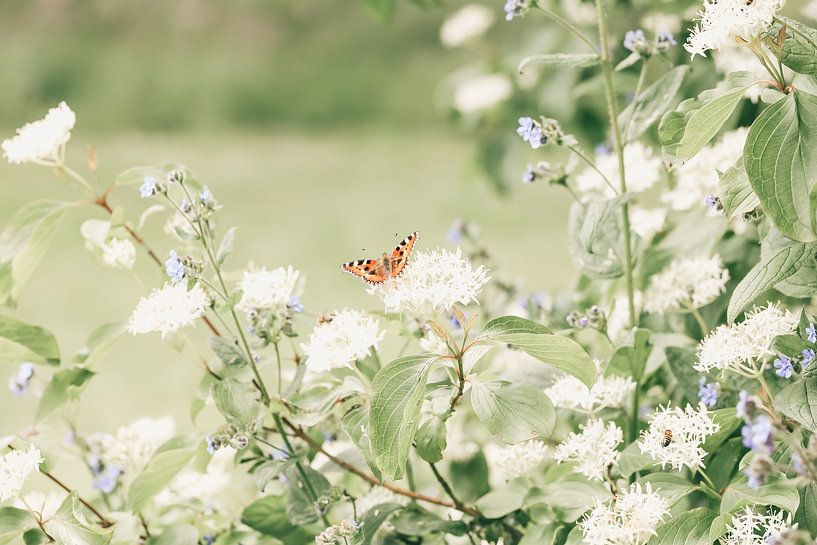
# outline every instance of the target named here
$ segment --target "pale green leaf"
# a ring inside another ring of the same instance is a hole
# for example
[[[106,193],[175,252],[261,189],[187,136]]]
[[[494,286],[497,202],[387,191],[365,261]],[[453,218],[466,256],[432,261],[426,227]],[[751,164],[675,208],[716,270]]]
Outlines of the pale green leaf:
[[[173,479],[190,461],[194,454],[194,449],[186,446],[158,451],[153,457],[143,471],[136,476],[128,491],[128,506],[135,512],[141,512],[151,499],[168,485]]]
[[[728,218],[733,220],[753,211],[760,205],[760,201],[752,189],[747,175],[744,166],[742,157],[740,157],[734,165],[722,173],[719,177],[719,193],[721,201]]]
[[[720,509],[721,513],[734,512],[746,505],[753,505],[774,506],[792,513],[796,512],[799,505],[800,496],[795,482],[786,478],[783,473],[777,472],[769,476],[767,483],[757,488],[752,488],[748,482],[748,478],[743,472],[739,472],[723,493]]]
[[[26,361],[33,363],[46,363],[52,365],[59,365],[60,359],[59,350],[56,339],[51,332],[41,327],[30,325],[8,316],[0,315],[0,342],[9,341],[4,344],[0,344],[0,363],[21,363]]]
[[[518,68],[519,74],[523,73],[528,68],[532,66],[539,66],[543,65],[548,67],[563,68],[584,68],[593,66],[600,63],[600,58],[597,54],[591,53],[551,53],[549,54],[538,54],[529,56],[522,60]]]
[[[796,421],[803,427],[812,432],[817,432],[817,378],[806,378],[791,383],[786,386],[775,395],[773,401],[774,407],[788,417]]]
[[[668,520],[657,528],[656,533],[647,543],[647,545],[709,545],[713,542],[709,538],[710,527],[717,516],[716,513],[704,508],[697,508],[682,513]]]
[[[638,98],[624,109],[619,116],[619,126],[626,129],[625,140],[630,141],[635,141],[655,123],[671,107],[679,92],[683,81],[689,70],[688,65],[681,65],[667,72],[639,94]]]
[[[549,438],[555,425],[555,411],[552,404],[542,390],[529,385],[513,385],[507,382],[495,381],[487,382],[473,381],[470,393],[472,408],[479,419],[494,436],[507,443],[517,443],[539,437]]]
[[[36,415],[36,420],[39,421],[48,416],[58,409],[68,401],[77,398],[89,379],[94,376],[94,372],[84,368],[78,367],[74,367],[54,373],[39,402]]]
[[[437,416],[432,416],[421,425],[417,431],[415,448],[418,454],[421,458],[431,463],[436,463],[441,461],[447,444],[445,421]]]

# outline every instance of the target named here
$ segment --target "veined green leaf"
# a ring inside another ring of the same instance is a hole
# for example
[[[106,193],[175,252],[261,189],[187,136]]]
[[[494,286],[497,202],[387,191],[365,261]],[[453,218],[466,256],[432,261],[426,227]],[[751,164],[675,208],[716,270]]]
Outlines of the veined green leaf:
[[[77,398],[89,379],[94,376],[94,372],[84,368],[78,367],[74,367],[54,373],[40,400],[36,415],[36,420],[40,421],[58,409],[68,401]]]
[[[745,170],[742,157],[740,157],[734,165],[722,173],[719,177],[719,192],[722,203],[729,219],[732,220],[756,209],[760,204],[758,197],[754,192],[749,182],[748,176]]]
[[[516,443],[539,437],[549,438],[555,425],[555,411],[549,399],[540,389],[525,385],[515,385],[505,382],[495,381],[489,382],[473,381],[470,393],[471,404],[476,415],[492,434],[507,443]]]
[[[550,329],[538,323],[531,320],[515,316],[505,316],[494,318],[485,325],[480,333],[479,338],[486,340],[495,340],[494,336],[515,333],[542,333],[547,334],[552,333]]]
[[[445,421],[441,418],[436,416],[432,416],[421,425],[418,430],[416,436],[416,450],[419,456],[430,463],[435,463],[440,462],[443,458],[443,452],[447,446],[447,442]]]
[[[800,497],[795,483],[787,478],[783,473],[777,472],[769,476],[768,482],[758,488],[749,487],[748,478],[743,472],[739,472],[723,493],[720,509],[720,513],[732,513],[746,505],[755,505],[774,506],[792,513],[796,512],[799,505]]]
[[[657,121],[673,105],[682,83],[689,70],[688,65],[683,65],[674,68],[666,73],[639,94],[638,98],[624,109],[619,116],[619,127],[626,127],[625,139],[630,142],[636,140]]]
[[[522,60],[518,68],[519,74],[523,73],[529,66],[544,65],[549,67],[566,68],[584,68],[594,66],[600,63],[600,58],[597,54],[591,53],[552,53],[550,54],[538,54],[529,56]]]
[[[774,396],[773,405],[780,411],[788,417],[800,423],[803,427],[812,432],[817,432],[817,378],[807,378],[799,380],[787,385]]]
[[[791,18],[779,16],[788,28],[786,32],[781,59],[784,65],[801,74],[817,76],[817,30]],[[775,23],[769,32],[774,35],[779,31],[780,25]]]
[[[286,513],[286,502],[283,496],[267,496],[252,503],[244,510],[241,516],[241,522],[253,529],[265,535],[272,536],[287,545],[304,545],[314,542],[314,538],[307,527],[293,525],[288,519]]]
[[[0,315],[0,363],[11,363],[16,364],[24,362],[39,363],[54,365],[59,365],[60,357],[57,341],[51,332],[41,327],[29,325],[23,322],[7,316]]]
[[[167,486],[172,480],[190,461],[194,454],[194,450],[188,446],[177,446],[177,448],[169,448],[157,451],[144,470],[135,478],[128,491],[128,504],[134,512],[140,512],[154,496]]]
[[[677,516],[670,519],[658,527],[654,536],[648,541],[646,545],[709,545],[713,542],[709,538],[710,527],[717,516],[715,512],[701,507],[684,512]]]

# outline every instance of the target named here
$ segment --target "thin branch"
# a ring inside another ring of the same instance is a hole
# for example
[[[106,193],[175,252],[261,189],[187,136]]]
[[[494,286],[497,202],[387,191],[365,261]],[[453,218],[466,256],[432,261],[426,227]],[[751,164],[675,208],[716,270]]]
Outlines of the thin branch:
[[[95,507],[78,495],[77,498],[80,503],[88,509],[98,518],[101,525],[104,529],[113,525],[113,523],[101,514]],[[56,477],[50,473],[45,471],[40,472],[47,477],[65,491],[70,494],[74,492],[73,490]]]
[[[465,506],[458,498],[455,494],[452,488],[449,484],[441,474],[434,463],[430,462],[429,461],[429,465],[434,475],[438,482],[452,501],[457,508],[461,510]]]

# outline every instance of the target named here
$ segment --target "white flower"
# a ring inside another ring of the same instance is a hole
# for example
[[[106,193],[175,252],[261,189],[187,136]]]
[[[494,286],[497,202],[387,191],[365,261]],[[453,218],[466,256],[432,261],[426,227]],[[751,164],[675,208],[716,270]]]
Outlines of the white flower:
[[[544,391],[555,407],[559,408],[589,412],[594,412],[608,408],[620,408],[626,399],[634,390],[636,385],[631,378],[615,376],[604,377],[599,373],[599,377],[591,388],[572,375],[565,375]]]
[[[174,436],[175,430],[175,425],[172,417],[167,416],[159,418],[141,418],[128,425],[119,427],[115,434],[95,434],[89,438],[89,442],[99,450],[102,458],[107,465],[114,465],[127,472],[133,473],[144,468],[158,447]]]
[[[344,519],[338,524],[327,527],[325,530],[315,537],[315,541],[316,545],[332,545],[342,543],[348,543],[347,537],[355,536],[360,526],[354,519]]]
[[[300,280],[300,273],[291,266],[268,270],[264,267],[258,268],[252,266],[244,272],[242,278],[238,285],[242,292],[241,298],[235,308],[247,312],[255,310],[262,310],[277,313],[284,313],[292,297],[300,295],[302,288]]]
[[[656,35],[663,34],[677,34],[681,29],[681,18],[676,14],[670,14],[655,12],[647,15],[642,18],[642,25],[644,29],[649,31]]]
[[[677,182],[675,188],[666,192],[661,196],[661,200],[674,210],[704,209],[706,205],[706,197],[711,194],[719,196],[719,172],[723,172],[733,165],[742,156],[748,128],[740,128],[724,134],[718,142],[705,147],[686,163],[677,169]]]
[[[51,492],[46,495],[42,492],[38,491],[30,491],[14,502],[15,506],[22,509],[30,510],[38,515],[41,520],[47,521],[55,516],[64,499],[64,495],[55,492]]]
[[[797,324],[797,317],[793,314],[783,310],[775,303],[770,303],[767,307],[755,309],[748,313],[744,321],[730,326],[722,324],[700,342],[697,351],[698,362],[693,366],[697,371],[708,372],[713,369],[721,370],[730,368],[737,369],[756,360],[761,360],[772,355],[771,344],[775,337],[793,332]]]
[[[756,0],[749,2],[745,0],[704,0],[703,9],[698,12],[698,21],[693,29],[684,47],[693,56],[697,55],[706,56],[706,50],[720,50],[723,46],[734,45],[738,39],[748,42],[753,42],[764,32],[769,29],[778,10],[782,8],[786,0]]]
[[[628,297],[623,293],[617,295],[613,301],[610,309],[607,313],[607,332],[611,339],[620,344],[632,333],[629,327],[629,308]],[[639,313],[643,298],[641,291],[634,292],[634,304],[636,313]]]
[[[19,450],[13,450],[0,457],[0,502],[4,502],[18,495],[24,483],[31,474],[39,471],[39,466],[43,461],[41,453],[35,446],[30,445],[27,451]]]
[[[652,149],[640,143],[636,142],[627,145],[624,151],[625,172],[627,176],[627,190],[631,193],[640,193],[652,187],[662,177],[663,165],[662,160],[653,153]],[[615,192],[595,169],[588,167],[575,177],[576,189],[585,201],[594,198],[609,198],[615,196]],[[617,155],[613,153],[597,154],[595,161],[596,165],[613,187],[619,189],[619,172]]]
[[[628,490],[618,493],[612,505],[603,504],[597,500],[593,509],[579,524],[584,537],[583,542],[588,545],[643,545],[655,534],[655,529],[669,513],[667,500],[653,491],[649,482],[643,490],[639,483],[634,483]]]
[[[367,494],[359,498],[356,502],[358,513],[364,514],[372,508],[385,503],[396,503],[402,505],[406,505],[409,501],[407,497],[395,493],[385,488],[378,486],[373,486]]]
[[[527,474],[542,464],[548,457],[548,447],[541,441],[535,440],[508,446],[498,447],[492,443],[486,447],[485,452],[491,471],[499,481],[508,481]]]
[[[577,463],[574,471],[583,475],[589,479],[604,480],[606,469],[618,463],[621,453],[615,449],[623,440],[623,431],[613,422],[606,423],[601,420],[592,420],[584,425],[580,425],[581,434],[571,433],[565,441],[558,446],[554,454],[554,459],[558,462],[572,461]]]
[[[700,404],[697,410],[689,404],[684,411],[679,407],[661,407],[651,416],[649,428],[642,432],[638,445],[642,454],[648,455],[663,467],[669,466],[676,470],[686,467],[693,469],[703,467],[703,458],[707,455],[702,446],[706,438],[717,432],[721,428],[709,416],[705,405]],[[672,434],[667,445],[667,433]]]
[[[481,4],[467,4],[449,16],[444,22],[440,29],[440,39],[443,45],[450,48],[458,47],[484,34],[493,24],[495,17],[493,10]]]
[[[415,259],[408,264],[400,277],[381,284],[371,286],[368,291],[383,301],[386,312],[435,312],[448,311],[456,304],[466,304],[477,301],[477,297],[490,278],[487,269],[481,265],[475,268],[467,258],[463,258],[461,249],[457,248],[455,252],[440,248],[426,252],[420,251],[415,252]]]
[[[100,247],[102,251],[103,262],[110,268],[132,269],[135,261],[136,253],[136,248],[133,242],[129,239],[111,238],[107,242],[103,242]]]
[[[75,114],[63,100],[56,108],[51,108],[43,119],[29,123],[17,130],[17,135],[2,142],[2,148],[9,163],[18,164],[29,162],[54,166],[62,164],[64,157],[64,146],[70,139],[76,120]]]
[[[236,452],[232,447],[226,446],[217,450],[212,457],[205,473],[201,473],[192,469],[186,469],[176,476],[171,483],[154,498],[157,506],[166,506],[182,502],[188,499],[197,499],[207,504],[217,501],[223,497],[222,491],[227,488],[231,481],[229,470],[233,465],[233,458]]]
[[[319,372],[326,372],[333,368],[345,366],[368,355],[374,346],[375,349],[384,336],[379,327],[379,321],[364,313],[354,310],[345,309],[334,314],[331,321],[317,325],[311,334],[308,343],[300,345],[307,359],[307,364],[312,371]]]
[[[650,313],[663,313],[681,310],[696,309],[709,304],[725,291],[725,286],[729,279],[729,271],[724,267],[720,256],[716,255],[711,257],[698,257],[675,260],[666,268],[658,274],[652,276],[651,283],[646,293],[645,310]]]
[[[661,208],[647,209],[637,206],[630,207],[630,223],[632,231],[639,235],[642,239],[647,240],[651,239],[654,235],[662,231],[666,222],[667,208]]]
[[[497,72],[496,74],[486,74],[473,77],[464,81],[455,88],[453,96],[453,108],[462,113],[467,114],[482,111],[508,99],[513,94],[513,86],[509,76]]]
[[[804,16],[813,20],[817,20],[817,0],[811,0],[810,2],[801,8],[801,14]]]
[[[128,329],[131,334],[143,334],[157,331],[161,333],[163,338],[169,333],[173,333],[182,327],[190,325],[198,318],[203,315],[209,303],[209,299],[200,285],[196,284],[192,289],[188,290],[185,283],[172,284],[167,283],[160,289],[155,289],[150,296],[141,298],[136,308],[131,315]]]
[[[770,540],[787,528],[787,522],[783,517],[782,511],[771,512],[767,515],[753,512],[751,508],[747,506],[743,511],[733,515],[731,524],[728,528],[728,533],[725,540],[721,539],[722,545],[769,545]]]

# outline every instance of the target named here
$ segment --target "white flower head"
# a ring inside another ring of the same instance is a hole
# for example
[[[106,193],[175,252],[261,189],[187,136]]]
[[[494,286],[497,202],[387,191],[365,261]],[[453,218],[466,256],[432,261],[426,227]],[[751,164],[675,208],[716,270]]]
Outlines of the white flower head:
[[[661,200],[674,210],[704,209],[706,205],[706,199],[708,195],[719,195],[719,172],[723,172],[733,165],[741,157],[748,132],[748,128],[740,128],[724,134],[719,141],[705,147],[691,159],[676,170],[677,179],[675,188],[662,194]]]
[[[643,545],[656,533],[655,529],[669,513],[667,500],[653,490],[648,482],[643,490],[640,483],[634,483],[628,489],[617,494],[611,505],[597,501],[593,509],[579,524],[584,538],[583,542],[588,545]]]
[[[706,373],[713,369],[723,370],[732,368],[736,369],[755,360],[760,360],[772,355],[771,345],[775,337],[791,333],[796,329],[797,316],[784,310],[776,303],[770,303],[767,307],[757,308],[747,314],[743,322],[731,325],[721,325],[700,342],[697,351],[697,361],[694,367],[697,371]]]
[[[312,371],[319,372],[325,372],[335,368],[349,365],[357,359],[363,358],[369,354],[372,348],[376,348],[383,337],[379,321],[364,313],[356,310],[345,309],[333,314],[331,321],[319,324],[315,327],[306,344],[300,344],[307,360],[307,364]]]
[[[29,123],[17,130],[17,135],[2,142],[2,148],[9,163],[17,164],[28,163],[38,163],[53,166],[62,164],[64,157],[64,147],[69,140],[76,121],[76,115],[63,100],[56,108],[51,108],[43,119]]]
[[[396,503],[402,505],[406,505],[409,500],[406,496],[399,495],[385,488],[378,486],[373,486],[367,493],[356,501],[356,505],[358,512],[362,514],[379,505],[386,503]]]
[[[241,298],[235,308],[246,312],[261,310],[276,313],[284,313],[293,296],[299,296],[302,292],[302,283],[300,273],[291,266],[268,270],[264,267],[258,268],[252,266],[245,271],[238,286],[242,292]]]
[[[41,453],[35,446],[31,445],[27,450],[13,450],[0,457],[0,502],[4,502],[18,495],[24,483],[31,474],[39,471],[39,467],[43,460]]]
[[[462,257],[462,250],[458,247],[455,252],[440,248],[429,251],[416,251],[414,260],[409,262],[400,277],[369,287],[368,291],[383,301],[386,312],[435,312],[450,311],[455,304],[468,304],[476,301],[484,286],[489,281],[488,270],[482,265],[474,267],[469,259]]]
[[[636,385],[634,381],[628,377],[613,376],[605,377],[600,367],[601,362],[597,360],[596,364],[599,377],[591,388],[572,375],[566,375],[559,379],[551,386],[544,391],[555,407],[572,410],[578,410],[592,413],[608,408],[619,408],[634,390]]]
[[[772,539],[786,529],[789,524],[784,520],[782,511],[772,512],[765,514],[755,513],[748,505],[744,510],[733,515],[725,540],[721,540],[724,545],[768,545]]]
[[[624,153],[625,171],[627,175],[627,186],[628,192],[639,193],[648,189],[661,179],[664,167],[661,158],[655,155],[652,149],[638,142],[634,142],[625,146]],[[619,172],[617,156],[613,153],[601,153],[596,155],[596,167],[604,174],[604,178],[596,170],[589,167],[579,173],[575,178],[576,188],[583,200],[588,200],[596,198],[610,198],[616,195],[605,179],[617,189],[619,182]]]
[[[209,505],[219,500],[224,496],[223,491],[230,485],[231,479],[229,471],[233,466],[233,459],[237,450],[229,446],[224,446],[214,453],[207,467],[206,472],[202,473],[193,469],[187,469],[178,474],[169,485],[156,496],[154,500],[158,506],[166,506],[182,502],[187,499],[197,499]]]
[[[510,98],[513,92],[513,84],[506,74],[496,73],[475,76],[465,80],[455,88],[452,101],[454,109],[464,114],[475,113],[489,108]]]
[[[601,420],[592,420],[584,425],[580,425],[581,434],[571,433],[565,441],[558,446],[554,454],[554,459],[558,462],[572,461],[577,463],[574,471],[583,475],[589,479],[604,480],[605,474],[608,468],[617,464],[621,453],[615,449],[623,440],[623,431],[613,422],[606,423]]]
[[[638,445],[642,454],[648,455],[663,467],[669,466],[676,470],[686,467],[693,469],[703,467],[703,458],[707,455],[702,446],[706,439],[718,431],[721,427],[710,418],[705,405],[701,404],[697,409],[689,405],[683,410],[679,407],[660,407],[651,417],[649,428],[642,432]]]
[[[526,442],[500,447],[492,443],[486,447],[485,452],[492,475],[499,481],[507,481],[526,475],[539,466],[548,458],[548,448],[541,440],[531,440]]]
[[[443,45],[450,48],[458,47],[484,34],[492,25],[495,19],[494,11],[486,6],[479,4],[467,4],[450,15],[444,22],[440,29],[440,39]]]
[[[817,0],[812,0],[801,8],[801,14],[806,17],[813,20],[817,20]]]
[[[697,55],[706,56],[706,50],[719,50],[725,46],[733,45],[740,40],[747,42],[753,42],[764,32],[769,29],[777,12],[784,4],[786,0],[755,0],[748,2],[744,0],[704,0],[703,9],[698,12],[698,21],[692,29],[691,33],[684,47],[693,56]]]
[[[630,219],[631,229],[643,239],[648,240],[663,230],[666,222],[667,212],[667,208],[660,208],[648,209],[637,206],[630,207]]]
[[[650,313],[663,313],[700,308],[710,303],[725,291],[726,284],[729,279],[729,271],[724,267],[720,256],[716,255],[711,257],[697,257],[675,260],[665,269],[652,277],[650,286],[646,293],[645,310]]]
[[[166,283],[161,289],[156,289],[147,297],[142,297],[136,308],[131,315],[128,329],[133,335],[154,332],[161,332],[163,338],[183,327],[193,324],[196,319],[203,315],[209,303],[208,296],[198,283],[189,291],[184,282],[175,284]]]
[[[114,465],[125,471],[134,472],[144,468],[157,449],[175,434],[175,425],[172,417],[166,416],[159,418],[142,418],[120,428],[113,434],[103,433],[95,434],[89,438],[89,442],[93,445],[107,465]]]
[[[113,268],[128,269],[132,269],[135,261],[136,253],[136,248],[133,242],[128,239],[114,237],[105,242],[100,245],[102,252],[102,259],[106,266]]]

